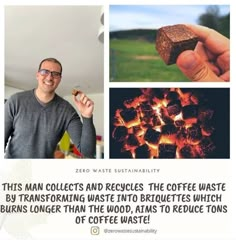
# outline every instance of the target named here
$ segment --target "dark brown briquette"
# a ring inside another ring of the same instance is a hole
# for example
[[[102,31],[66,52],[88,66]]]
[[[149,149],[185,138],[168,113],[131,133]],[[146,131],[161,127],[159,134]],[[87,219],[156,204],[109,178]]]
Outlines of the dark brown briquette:
[[[158,144],[159,140],[160,140],[161,134],[160,132],[155,130],[151,128],[147,129],[147,130],[144,136],[144,140],[145,140],[150,143],[154,144]]]
[[[112,133],[112,137],[119,142],[120,142],[124,141],[127,136],[128,132],[127,128],[123,126],[119,126],[115,128]]]
[[[150,150],[147,144],[143,144],[145,145],[142,145],[135,149],[135,158],[150,158],[151,154],[150,156]]]
[[[176,24],[178,25],[166,26],[161,28],[157,31],[156,44],[156,49],[161,57],[167,65],[170,65],[176,63],[177,58],[179,54],[186,50],[194,50],[195,47],[198,41],[198,37],[186,26],[181,24]]]
[[[122,111],[120,113],[121,116],[124,121],[125,122],[127,123],[132,121],[136,119],[137,119],[137,111],[133,108],[127,108],[129,109],[125,109]]]
[[[168,103],[167,107],[167,111],[169,116],[176,115],[177,115],[181,112],[182,106],[180,100],[175,100],[177,101],[172,101],[169,103]]]
[[[176,156],[176,152],[177,146],[173,144],[160,144],[159,147],[159,158],[175,158]]]

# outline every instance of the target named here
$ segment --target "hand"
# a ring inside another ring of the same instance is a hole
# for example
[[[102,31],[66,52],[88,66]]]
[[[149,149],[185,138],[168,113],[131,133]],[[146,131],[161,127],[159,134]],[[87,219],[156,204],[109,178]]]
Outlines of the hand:
[[[83,93],[82,92],[78,94],[80,95],[74,96],[73,97],[74,101],[78,109],[82,116],[87,118],[91,118],[93,113],[94,107],[94,102],[90,99]],[[79,100],[78,98],[79,96]]]
[[[217,82],[228,81],[230,80],[230,43],[229,39],[212,29],[203,26],[197,25],[185,25],[188,27],[199,37],[199,41],[194,51],[190,50],[186,50],[179,55],[176,63],[179,68],[187,77],[193,81]]]

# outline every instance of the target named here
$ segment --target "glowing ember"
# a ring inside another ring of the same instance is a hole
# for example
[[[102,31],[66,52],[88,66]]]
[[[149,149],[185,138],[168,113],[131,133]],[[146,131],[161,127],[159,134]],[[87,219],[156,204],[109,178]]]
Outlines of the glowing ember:
[[[114,141],[118,142],[121,147],[120,151],[121,157],[134,158],[205,158],[209,156],[215,151],[216,147],[211,138],[215,130],[211,122],[214,112],[212,109],[201,103],[201,99],[195,94],[191,92],[186,92],[178,88],[164,89],[160,89],[161,93],[157,95],[153,89],[140,89],[142,94],[130,99],[123,100],[123,108],[116,109],[113,125],[112,137]]]

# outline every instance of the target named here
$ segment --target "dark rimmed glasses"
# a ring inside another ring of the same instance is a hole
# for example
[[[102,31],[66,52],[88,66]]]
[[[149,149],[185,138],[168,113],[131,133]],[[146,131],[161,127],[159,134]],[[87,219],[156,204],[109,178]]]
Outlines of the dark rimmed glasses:
[[[38,72],[43,76],[48,76],[50,73],[52,77],[55,78],[60,78],[61,77],[61,73],[59,72],[54,71],[50,71],[46,69],[40,69]]]

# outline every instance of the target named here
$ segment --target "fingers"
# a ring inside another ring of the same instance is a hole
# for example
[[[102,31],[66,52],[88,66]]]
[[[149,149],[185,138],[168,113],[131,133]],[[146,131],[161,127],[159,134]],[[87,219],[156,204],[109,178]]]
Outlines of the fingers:
[[[183,54],[179,55],[177,64],[182,72],[193,81],[229,81],[230,58],[229,43],[230,43],[229,39],[212,29],[208,28],[204,26],[194,25],[187,24],[186,26],[190,28],[198,37],[199,41],[195,49],[195,55],[192,51],[187,52],[186,50]]]
[[[209,51],[202,42],[198,42],[194,50],[199,54],[204,61],[214,61],[216,59],[216,55],[215,55],[210,52]]]
[[[230,72],[228,71],[226,72],[220,76],[222,80],[223,79],[225,81],[230,81]]]
[[[79,102],[88,107],[93,105],[94,104],[92,100],[87,97],[82,91],[78,91],[80,92],[76,94],[75,93],[73,97],[75,102]],[[78,97],[77,95],[79,95],[79,99]]]
[[[224,53],[223,54],[218,56],[216,62],[217,64],[221,69],[223,73],[228,72],[230,69],[230,52],[228,51]]]
[[[94,102],[89,98],[81,91],[80,90],[79,96],[77,95],[76,97],[74,94],[73,98],[78,110],[84,118],[91,118],[93,113],[94,107]]]
[[[219,55],[225,52],[229,51],[230,45],[230,40],[216,31],[207,27],[198,25],[194,25],[186,24],[186,26],[190,28],[198,37],[201,42],[203,42],[206,47],[212,52],[217,55]]]
[[[176,63],[180,70],[192,81],[196,81],[215,82],[220,82],[224,81],[223,79],[217,76],[218,71],[216,70],[215,69],[216,73],[210,68],[212,68],[207,62],[203,60],[199,54],[191,50],[187,50],[187,51],[182,52],[179,56]]]
[[[80,96],[80,97],[79,101],[87,107],[93,106],[93,104],[94,104],[92,100],[90,100],[83,92]]]
[[[216,62],[216,56],[214,55],[206,49],[202,42],[198,42],[198,43],[195,48],[195,50],[199,55],[204,62],[206,62],[210,69],[218,76],[221,74],[221,70],[222,69],[218,68],[222,66],[218,64]]]

